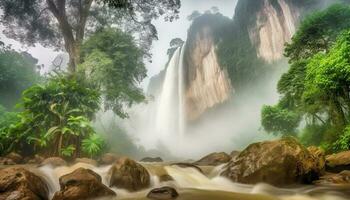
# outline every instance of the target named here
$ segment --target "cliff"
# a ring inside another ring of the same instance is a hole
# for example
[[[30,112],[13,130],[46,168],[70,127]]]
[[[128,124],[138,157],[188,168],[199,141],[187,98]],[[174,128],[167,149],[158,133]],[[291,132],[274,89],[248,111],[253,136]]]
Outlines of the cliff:
[[[229,99],[233,91],[230,79],[226,70],[221,67],[218,60],[216,52],[216,31],[220,29],[220,24],[213,25],[212,21],[214,16],[207,15],[193,22],[192,26],[189,30],[187,43],[186,45],[184,62],[186,79],[185,100],[185,107],[187,120],[192,121],[198,118],[208,109]]]

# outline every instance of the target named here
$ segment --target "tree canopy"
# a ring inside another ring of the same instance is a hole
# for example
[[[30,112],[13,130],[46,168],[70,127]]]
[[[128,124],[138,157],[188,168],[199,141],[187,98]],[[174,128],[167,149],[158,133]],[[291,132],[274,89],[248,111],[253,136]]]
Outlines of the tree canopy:
[[[114,24],[121,26],[126,23],[128,24],[128,31],[138,30],[140,38],[145,44],[140,43],[140,46],[149,49],[151,41],[157,37],[157,33],[155,27],[151,24],[152,20],[160,16],[164,16],[166,20],[172,20],[178,17],[180,2],[179,0],[157,0],[153,1],[135,0],[120,1],[118,0],[34,0],[30,1],[26,0],[1,0],[0,7],[3,11],[2,22],[6,28],[4,32],[8,37],[18,40],[24,44],[33,45],[37,43],[58,48],[64,47],[70,57],[69,66],[70,71],[74,72],[78,64],[80,64],[80,48],[86,34],[90,32],[94,32],[102,27],[110,26]]]
[[[349,62],[350,42],[350,22],[350,7],[345,5],[335,5],[323,11],[317,12],[309,16],[301,23],[300,28],[294,36],[291,43],[286,46],[285,54],[290,60],[290,68],[287,73],[283,74],[278,84],[278,91],[281,95],[279,103],[274,106],[265,106],[262,110],[262,125],[267,132],[283,134],[289,134],[296,131],[296,130],[303,119],[304,129],[302,138],[306,138],[310,142],[310,138],[317,139],[315,138],[320,137],[318,145],[325,142],[331,143],[335,141],[334,145],[328,145],[328,150],[340,150],[338,138],[344,140],[350,137],[341,136],[348,133],[345,128],[349,125],[350,101],[349,91],[350,81],[350,66]]]
[[[37,67],[37,60],[32,57],[31,55],[25,52],[20,53],[15,51],[8,47],[4,47],[4,48],[0,50],[0,104],[4,105],[8,109],[12,109],[13,107],[20,98],[23,91],[35,83],[39,81],[39,73]]]
[[[101,92],[104,100],[105,108],[113,110],[118,115],[121,117],[127,117],[127,115],[124,111],[124,105],[130,106],[134,103],[143,101],[144,97],[142,91],[137,85],[143,80],[146,75],[146,69],[143,62],[143,52],[135,43],[133,37],[117,29],[107,29],[97,33],[91,37],[83,44],[81,53],[82,63],[79,68],[91,82],[95,83]]]

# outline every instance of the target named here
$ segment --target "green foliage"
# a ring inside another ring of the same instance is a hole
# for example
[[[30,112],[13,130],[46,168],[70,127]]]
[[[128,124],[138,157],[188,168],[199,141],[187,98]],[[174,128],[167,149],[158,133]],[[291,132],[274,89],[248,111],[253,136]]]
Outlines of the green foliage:
[[[281,96],[278,106],[270,107],[277,109],[269,112],[268,107],[262,108],[262,126],[269,132],[270,129],[275,128],[274,132],[284,133],[285,122],[280,119],[282,114],[291,113],[296,113],[300,116],[296,122],[300,123],[302,119],[305,126],[301,132],[300,136],[303,143],[309,145],[320,145],[327,151],[337,151],[349,149],[348,142],[349,137],[347,125],[349,124],[350,114],[350,63],[349,59],[350,45],[350,28],[350,7],[345,5],[334,5],[323,11],[316,12],[305,19],[301,24],[299,29],[293,38],[291,43],[286,46],[285,54],[289,59],[291,65],[289,71],[283,75],[278,84],[278,90]]]
[[[45,153],[52,155],[67,155],[73,149],[68,147],[72,145],[78,150],[82,139],[91,135],[95,132],[90,125],[90,121],[93,117],[96,111],[99,109],[100,95],[87,81],[78,77],[73,77],[59,74],[50,78],[47,83],[40,85],[36,85],[26,90],[23,94],[22,106],[24,111],[19,114],[20,121],[5,128],[1,132],[7,140],[2,140],[4,151],[8,152],[15,149],[18,151],[27,151],[25,153],[42,150],[46,150]],[[75,156],[81,152],[74,152]]]
[[[350,27],[350,7],[342,4],[336,4],[323,11],[319,11],[314,13],[307,17],[301,24],[297,32],[293,37],[291,43],[286,45],[285,54],[292,61],[303,59],[307,59],[315,54],[319,52],[328,51],[329,49],[335,41],[338,35],[341,31]]]
[[[65,147],[60,150],[60,155],[64,157],[72,157],[76,149],[73,145],[68,145],[70,146]]]
[[[104,98],[105,109],[111,109],[122,118],[127,117],[127,115],[124,111],[124,105],[130,106],[134,103],[140,102],[144,100],[144,97],[142,91],[137,85],[146,77],[146,70],[143,61],[143,51],[137,47],[132,36],[117,29],[106,29],[90,37],[84,44],[82,50],[82,57],[83,62],[80,67],[80,69],[91,82],[98,86]]]
[[[8,48],[5,48],[0,50],[0,104],[4,105],[7,109],[12,109],[13,107],[20,98],[21,93],[26,89],[35,83],[39,81],[39,74],[37,71],[37,65],[36,67],[37,60],[33,58],[27,53],[19,53],[15,51]]]
[[[294,135],[296,134],[296,128],[298,127],[300,120],[300,118],[298,114],[282,108],[278,106],[263,106],[262,111],[262,124],[264,128],[267,132],[275,134]]]
[[[350,126],[347,126],[344,131],[344,132],[336,141],[332,146],[334,151],[337,152],[342,151],[346,151],[350,149]]]
[[[101,136],[97,134],[92,134],[94,135],[91,135],[87,138],[82,141],[82,148],[83,152],[91,157],[95,156],[101,153],[105,145],[105,141],[104,140]]]
[[[309,124],[302,130],[300,138],[301,142],[305,145],[317,146],[321,145],[325,138],[326,132],[327,131],[329,127],[327,125],[319,124]]]

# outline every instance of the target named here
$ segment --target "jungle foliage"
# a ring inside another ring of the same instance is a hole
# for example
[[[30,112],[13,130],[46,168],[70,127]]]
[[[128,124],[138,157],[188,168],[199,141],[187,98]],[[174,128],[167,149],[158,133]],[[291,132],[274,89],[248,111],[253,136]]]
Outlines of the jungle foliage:
[[[325,10],[313,13],[302,22],[299,29],[292,39],[292,42],[286,45],[285,54],[289,59],[290,65],[289,71],[282,76],[278,84],[278,91],[281,95],[279,103],[274,106],[265,106],[262,110],[262,125],[267,132],[285,135],[298,133],[297,129],[300,127],[301,131],[301,138],[303,142],[309,145],[321,145],[329,151],[340,151],[349,149],[350,139],[349,135],[350,103],[349,89],[350,83],[350,64],[349,60],[350,44],[350,7],[343,5],[334,5]]]

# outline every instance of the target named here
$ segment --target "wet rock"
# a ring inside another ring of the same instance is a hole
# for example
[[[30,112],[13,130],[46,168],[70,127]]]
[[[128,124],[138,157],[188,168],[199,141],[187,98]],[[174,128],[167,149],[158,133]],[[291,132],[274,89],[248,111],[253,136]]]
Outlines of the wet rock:
[[[146,157],[142,159],[139,161],[144,162],[163,162],[162,158],[158,157],[153,158],[151,157]]]
[[[17,164],[21,164],[23,161],[23,157],[20,155],[14,152],[10,153],[4,157],[11,160]]]
[[[48,187],[42,179],[31,172],[21,167],[9,167],[11,168],[0,169],[0,199],[9,200],[48,200]]]
[[[42,161],[40,165],[41,166],[47,165],[51,165],[53,167],[66,166],[67,164],[67,162],[66,161],[59,157],[51,157],[49,158],[48,158]]]
[[[228,164],[227,169],[221,174],[236,182],[251,184],[262,182],[268,183],[274,185],[285,185],[299,183],[310,183],[318,178],[322,173],[323,169],[320,169],[319,162],[309,151],[293,138],[286,138],[279,140],[255,143],[250,145]]]
[[[162,174],[164,175],[159,176],[159,181],[162,182],[173,181],[174,180],[173,177],[167,174]]]
[[[338,173],[345,170],[350,170],[350,151],[343,151],[345,152],[336,153],[338,154],[328,155],[326,158],[326,171],[337,173]]]
[[[34,158],[28,159],[26,163],[29,164],[41,164],[45,159],[45,158],[39,155],[35,155]]]
[[[235,150],[230,153],[231,158],[234,158],[240,154],[240,151],[237,151]]]
[[[107,153],[105,154],[100,157],[99,164],[104,165],[110,165],[117,161],[117,160],[121,157],[117,155],[112,153]]]
[[[161,188],[157,188],[152,190],[148,193],[147,198],[151,199],[160,200],[165,200],[176,199],[179,195],[177,191],[173,188],[169,187],[163,187]]]
[[[110,189],[106,186],[102,184],[102,180],[100,176],[96,173],[89,169],[79,168],[71,173],[63,176],[59,178],[59,181],[61,190],[55,193],[52,200],[75,200],[92,199],[96,198],[116,196],[116,193]]]
[[[222,164],[227,163],[231,160],[231,156],[224,152],[219,152],[221,153],[212,153],[202,158],[194,163],[195,165],[208,166],[216,166]]]
[[[74,163],[82,163],[91,165],[95,166],[99,166],[98,165],[97,161],[93,160],[94,159],[84,158],[76,158]]]
[[[113,165],[109,171],[109,173],[111,176],[110,183],[110,187],[115,186],[119,188],[123,188],[128,190],[132,192],[133,191],[137,191],[146,188],[150,186],[150,176],[148,172],[143,166],[132,160],[128,158],[119,158]]]
[[[321,174],[324,174],[325,172],[326,161],[324,149],[323,151],[321,148],[314,146],[310,146],[312,147],[308,147],[307,149],[313,157],[316,163],[318,169],[319,168],[321,170]]]
[[[13,161],[13,160],[6,158],[0,158],[0,165],[15,165],[18,164]]]
[[[323,186],[330,185],[349,185],[350,183],[350,171],[346,171],[348,170],[344,171],[343,171],[337,174],[330,174],[332,173],[326,174],[327,175],[321,177],[320,180],[313,182],[317,185],[325,185]]]
[[[197,170],[202,173],[203,173],[203,170],[199,167],[193,164],[187,163],[175,163],[171,164],[171,166],[175,166],[173,165],[183,168],[193,168]]]

